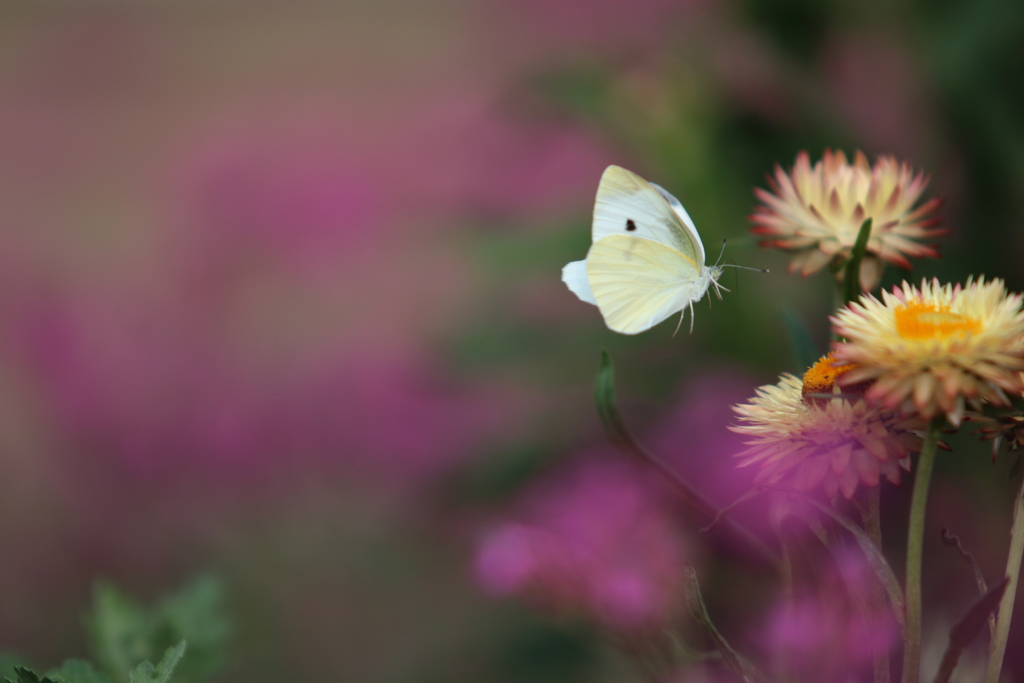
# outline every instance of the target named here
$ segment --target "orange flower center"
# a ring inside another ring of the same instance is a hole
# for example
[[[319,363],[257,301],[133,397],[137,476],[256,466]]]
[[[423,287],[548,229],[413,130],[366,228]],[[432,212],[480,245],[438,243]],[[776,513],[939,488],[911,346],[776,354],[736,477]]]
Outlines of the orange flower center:
[[[831,353],[821,358],[810,368],[804,373],[802,393],[805,397],[810,394],[832,393],[837,378],[855,368],[856,364],[848,363],[834,365],[834,359]]]
[[[938,306],[916,301],[895,308],[896,329],[899,335],[906,339],[928,339],[946,337],[957,334],[975,332],[981,328],[980,320],[951,312],[947,305]]]

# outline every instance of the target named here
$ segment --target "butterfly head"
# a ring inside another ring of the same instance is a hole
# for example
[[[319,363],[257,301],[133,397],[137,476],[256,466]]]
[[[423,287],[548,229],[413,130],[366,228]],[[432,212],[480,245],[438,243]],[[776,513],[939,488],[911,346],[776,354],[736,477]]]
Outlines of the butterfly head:
[[[722,299],[721,290],[730,291],[718,282],[724,270],[723,266],[715,264],[717,265],[707,267],[708,284],[710,288],[713,288],[716,295],[720,300]]]

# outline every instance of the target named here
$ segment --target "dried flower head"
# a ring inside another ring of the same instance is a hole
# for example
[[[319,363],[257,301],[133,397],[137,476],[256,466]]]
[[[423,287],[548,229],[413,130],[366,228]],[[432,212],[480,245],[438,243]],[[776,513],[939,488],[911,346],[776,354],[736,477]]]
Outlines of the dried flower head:
[[[840,262],[849,257],[863,222],[872,218],[872,228],[860,274],[861,288],[868,292],[878,286],[885,261],[909,270],[912,266],[906,257],[938,257],[935,247],[918,242],[947,232],[933,227],[939,223],[938,218],[925,218],[942,203],[937,197],[914,209],[915,205],[928,182],[927,176],[890,156],[880,157],[872,167],[861,152],[855,154],[853,164],[848,163],[844,153],[826,150],[822,159],[812,167],[807,152],[799,153],[790,174],[777,165],[773,177],[767,177],[771,192],[756,187],[755,192],[761,202],[751,219],[754,224],[753,233],[765,237],[761,245],[796,252],[788,269],[806,276],[820,269],[831,261]]]
[[[854,372],[855,366],[836,364],[831,355],[822,358],[806,372],[803,381],[789,374],[782,375],[779,384],[760,387],[751,402],[733,407],[743,424],[730,427],[736,432],[752,436],[747,449],[737,455],[740,467],[756,464],[761,468],[754,483],[775,483],[784,479],[799,490],[810,490],[820,485],[830,497],[839,491],[847,498],[852,497],[859,484],[876,486],[882,475],[895,484],[900,482],[900,468],[909,470],[910,454],[920,449],[923,421],[916,417],[907,417],[868,402],[858,395],[839,392],[838,378]]]
[[[870,380],[867,399],[881,402],[887,408],[916,413],[927,419],[943,413],[955,425],[959,425],[967,405],[979,411],[983,403],[1005,406],[1009,404],[1008,394],[1024,391],[1024,315],[1021,294],[1008,294],[1002,281],[977,279],[960,286],[940,285],[937,280],[923,282],[920,289],[904,282],[901,287],[882,293],[882,301],[870,295],[841,309],[832,319],[837,333],[849,341],[836,345],[835,358],[859,365],[838,380],[841,386]]]
[[[1013,452],[1024,448],[1024,415],[1016,413],[994,416],[985,415],[968,411],[965,415],[965,420],[980,423],[981,427],[972,432],[980,437],[982,441],[992,441],[993,462],[996,458],[1000,447],[1005,443],[1007,452]]]

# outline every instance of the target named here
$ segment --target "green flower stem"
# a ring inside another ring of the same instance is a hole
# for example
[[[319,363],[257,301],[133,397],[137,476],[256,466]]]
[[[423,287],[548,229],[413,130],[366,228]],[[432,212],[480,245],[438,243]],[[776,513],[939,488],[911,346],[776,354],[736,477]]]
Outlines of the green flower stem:
[[[902,683],[918,683],[920,668],[921,612],[922,595],[921,590],[921,578],[925,517],[928,493],[943,418],[937,416],[929,423],[915,473],[908,532],[908,543],[906,563],[906,610]]]
[[[998,683],[1007,643],[1024,548],[1024,486],[1024,477],[1015,500],[1011,538],[1006,570],[1008,584],[1000,602],[996,616],[996,626],[994,635],[990,643],[988,668],[986,683]]]
[[[867,490],[867,504],[864,511],[863,518],[866,532],[880,552],[882,551],[882,541],[880,511],[880,486],[874,486]],[[887,651],[883,650],[874,655],[874,683],[890,683],[889,657]],[[871,600],[873,604],[873,612],[875,616],[883,614],[887,608],[887,598],[883,588],[876,586],[871,589]]]

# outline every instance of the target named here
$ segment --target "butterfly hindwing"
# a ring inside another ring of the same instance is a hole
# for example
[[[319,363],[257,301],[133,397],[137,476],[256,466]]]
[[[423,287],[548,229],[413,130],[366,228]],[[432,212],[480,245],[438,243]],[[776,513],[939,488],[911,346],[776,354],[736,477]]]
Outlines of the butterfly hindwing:
[[[562,274],[563,281],[568,287],[578,298],[587,303],[596,304],[596,301],[588,280],[587,267],[587,260],[581,260],[572,262],[563,267]]]
[[[595,300],[609,328],[625,334],[636,334],[656,325],[702,296],[707,288],[706,279],[700,278],[700,271],[696,263],[686,255],[657,241],[625,235],[614,235],[603,238],[592,245],[586,261],[588,280]]]

